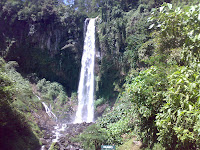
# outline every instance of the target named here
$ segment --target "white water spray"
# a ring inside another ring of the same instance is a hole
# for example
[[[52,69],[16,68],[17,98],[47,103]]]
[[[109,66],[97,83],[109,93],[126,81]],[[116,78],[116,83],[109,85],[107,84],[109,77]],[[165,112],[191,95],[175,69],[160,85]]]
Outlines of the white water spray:
[[[85,26],[87,29],[87,30],[85,34],[84,47],[82,58],[81,67],[81,71],[79,84],[78,91],[78,109],[76,113],[75,123],[89,122],[93,122],[94,118],[94,108],[93,104],[94,98],[94,75],[95,55],[95,19],[89,19],[89,23],[87,26],[87,23],[88,19],[87,18],[85,22]]]
[[[53,132],[56,138],[51,141],[54,142],[58,142],[59,139],[62,134],[61,133],[63,130],[64,132],[67,126],[67,124],[56,124],[58,125],[54,126],[54,131]]]
[[[41,102],[43,105],[47,114],[51,119],[52,117],[56,119],[56,123],[57,122],[57,118],[55,114],[51,111],[51,106],[50,104],[50,108],[43,102]],[[61,136],[60,131],[63,131],[64,130],[62,126],[62,129],[60,130],[58,125],[54,127],[55,131],[51,131],[54,133],[56,138],[51,141],[54,142],[58,142],[59,137]],[[46,150],[45,145],[42,145],[40,149],[41,150]],[[35,94],[36,98],[37,97],[40,101],[41,99],[39,96]]]
[[[56,119],[57,122],[57,117],[56,116],[47,105],[43,102],[42,103],[44,107],[46,112],[50,118],[52,117]]]
[[[51,107],[49,108],[43,101],[42,103],[43,105],[47,114],[51,119],[52,117],[56,119],[57,122],[57,118],[55,114],[51,111]],[[41,100],[41,98],[35,94],[38,99]]]

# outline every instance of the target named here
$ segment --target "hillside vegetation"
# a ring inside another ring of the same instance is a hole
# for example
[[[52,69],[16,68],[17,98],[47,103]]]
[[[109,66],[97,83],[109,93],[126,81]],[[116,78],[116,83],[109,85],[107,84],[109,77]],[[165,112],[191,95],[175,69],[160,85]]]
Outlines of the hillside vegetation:
[[[113,5],[108,2],[106,12],[102,13],[101,19],[98,26],[100,31],[99,34],[100,47],[104,56],[101,65],[99,93],[103,92],[103,96],[113,96],[115,90],[119,91],[119,95],[115,104],[111,109],[96,121],[95,127],[80,136],[80,140],[85,138],[89,140],[93,139],[93,145],[86,145],[85,148],[89,147],[98,149],[100,147],[96,143],[121,145],[130,139],[136,138],[142,141],[144,147],[152,149],[198,149],[200,142],[200,132],[199,128],[200,120],[199,115],[200,111],[199,94],[199,42],[200,5],[196,2],[186,2],[171,1],[171,3],[167,3],[148,1],[139,1],[136,6],[128,11],[121,8],[120,5]],[[98,136],[99,132],[105,136],[104,139]],[[84,145],[87,141],[82,140]],[[96,134],[95,128],[98,132]]]
[[[101,58],[96,61],[99,67],[96,76],[96,98],[95,105],[96,109],[103,105],[108,106],[105,110],[103,115],[97,119],[96,124],[92,125],[74,140],[81,142],[84,149],[99,149],[102,144],[116,145],[119,149],[124,147],[133,146],[132,139],[141,141],[144,149],[199,149],[200,141],[200,95],[199,91],[200,85],[200,51],[200,5],[198,1],[178,0],[80,0],[68,1],[67,5],[63,1],[53,0],[1,0],[0,5],[0,111],[0,138],[0,144],[5,149],[36,149],[40,147],[39,139],[43,133],[33,116],[43,110],[41,100],[50,105],[60,120],[71,121],[71,116],[74,112],[74,107],[77,103],[77,91],[83,43],[83,24],[86,17],[96,17],[96,48],[101,54]]]

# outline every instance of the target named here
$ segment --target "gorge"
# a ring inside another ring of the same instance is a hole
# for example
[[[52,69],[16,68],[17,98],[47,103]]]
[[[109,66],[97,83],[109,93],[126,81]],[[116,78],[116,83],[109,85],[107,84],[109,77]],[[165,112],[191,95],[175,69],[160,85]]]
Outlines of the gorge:
[[[0,7],[0,142],[0,149],[5,150],[59,150],[85,149],[83,150],[100,150],[102,145],[115,145],[117,150],[131,149],[158,150],[176,150],[183,149],[200,150],[200,76],[199,72],[200,68],[200,7],[199,0],[77,0],[0,0]]]
[[[57,122],[57,118],[47,105],[43,102],[42,103],[45,108],[45,110],[49,117],[53,116],[56,120],[57,125],[53,127],[55,128],[51,131],[53,136],[51,139],[53,143],[57,143],[57,146],[62,147],[60,143],[60,138],[62,138],[69,141],[69,139],[64,138],[65,137],[63,136],[68,136],[72,138],[72,136],[78,133],[74,133],[70,135],[70,131],[72,128],[79,131],[84,129],[84,125],[86,127],[91,124],[94,120],[94,77],[95,55],[95,18],[91,19],[92,18],[87,18],[84,23],[84,29],[85,27],[84,36],[84,43],[81,67],[80,78],[78,89],[78,106],[73,124],[67,122],[63,123]],[[66,149],[78,149],[79,145],[75,147],[72,143],[69,147],[69,144]],[[42,146],[41,150],[45,150],[49,146]]]

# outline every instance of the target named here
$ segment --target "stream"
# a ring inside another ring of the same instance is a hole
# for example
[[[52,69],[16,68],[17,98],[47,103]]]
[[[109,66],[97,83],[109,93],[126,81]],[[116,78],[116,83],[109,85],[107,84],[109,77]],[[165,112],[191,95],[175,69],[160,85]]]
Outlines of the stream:
[[[47,136],[45,137],[44,135],[43,146],[42,145],[41,150],[49,150],[50,147],[52,143],[55,143],[56,146],[59,147],[59,150],[84,150],[81,147],[80,143],[74,143],[71,139],[83,132],[87,127],[93,124],[94,123],[89,123],[83,122],[85,123],[69,124],[56,124],[58,125],[54,126],[54,130],[53,130],[50,132],[47,131]],[[45,142],[48,141],[50,142]],[[49,138],[46,138],[47,137]]]
[[[55,143],[56,147],[59,147],[59,150],[82,150],[80,143],[74,143],[71,139],[83,132],[87,127],[95,123],[90,123],[82,122],[84,123],[60,123],[57,118],[55,114],[51,111],[51,107],[46,104],[45,102],[40,102],[42,103],[45,110],[45,112],[49,119],[49,120],[53,121],[49,124],[50,123],[46,122],[41,126],[40,125],[41,131],[42,129],[44,133],[43,138],[39,139],[42,143],[40,150],[49,150],[51,145],[54,143]],[[39,100],[41,100],[40,97],[36,95],[37,96]]]

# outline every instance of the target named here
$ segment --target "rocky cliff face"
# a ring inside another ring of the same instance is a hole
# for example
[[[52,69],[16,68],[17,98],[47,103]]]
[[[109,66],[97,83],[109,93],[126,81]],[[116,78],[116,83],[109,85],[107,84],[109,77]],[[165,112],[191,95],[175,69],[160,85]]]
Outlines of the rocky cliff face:
[[[80,134],[89,126],[93,124],[94,123],[90,123],[72,124],[63,124],[59,122],[56,122],[50,118],[49,117],[45,112],[46,111],[42,111],[38,112],[33,114],[33,115],[38,125],[43,132],[43,136],[40,139],[40,140],[42,144],[42,148],[43,150],[47,150],[51,147],[52,148],[57,148],[61,150],[75,150],[82,149],[81,147],[81,143],[78,143],[72,140],[75,137]],[[65,126],[62,131],[59,132],[60,135],[57,141],[55,143],[54,140],[56,139],[56,135],[55,133],[63,126]]]
[[[34,74],[40,78],[45,78],[51,81],[56,81],[64,85],[69,93],[76,90],[78,85],[79,76],[79,72],[81,64],[81,60],[83,44],[83,26],[86,16],[79,14],[72,9],[65,6],[65,7],[61,4],[42,3],[36,4],[32,4],[32,8],[33,6],[38,5],[37,11],[32,10],[26,3],[20,2],[12,3],[6,2],[2,2],[0,5],[1,10],[0,13],[0,32],[2,33],[0,36],[0,55],[4,57],[8,61],[16,61],[20,64],[18,70],[26,76]],[[20,6],[18,7],[12,5],[14,5]],[[31,12],[25,12],[29,10]]]

